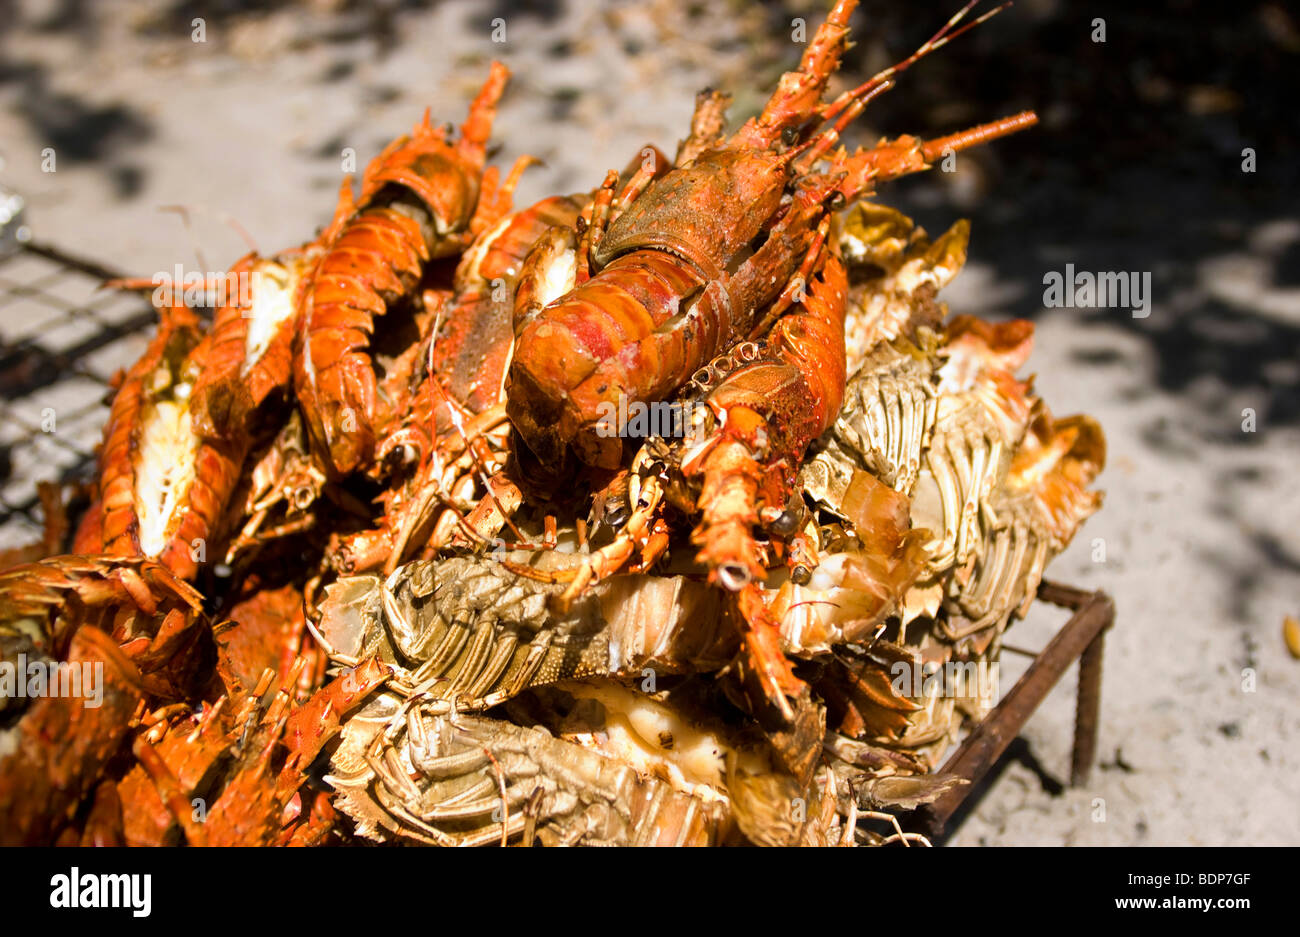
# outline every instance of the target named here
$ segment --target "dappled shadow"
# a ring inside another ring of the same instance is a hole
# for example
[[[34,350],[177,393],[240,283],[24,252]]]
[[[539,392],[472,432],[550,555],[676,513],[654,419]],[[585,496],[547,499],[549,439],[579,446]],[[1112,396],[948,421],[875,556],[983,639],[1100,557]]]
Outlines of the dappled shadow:
[[[153,133],[152,124],[138,111],[122,103],[95,105],[54,89],[48,71],[33,64],[0,65],[0,81],[17,83],[20,90],[15,106],[16,112],[32,125],[34,138],[55,149],[57,168],[58,161],[91,162],[109,160],[124,148],[149,138]]]
[[[1111,326],[1137,337],[1151,353],[1155,388],[1187,399],[1186,425],[1193,439],[1152,425],[1145,440],[1159,451],[1192,457],[1189,441],[1251,445],[1259,440],[1241,432],[1241,407],[1255,408],[1261,429],[1300,425],[1300,205],[1295,201],[1300,182],[1300,121],[1290,96],[1300,65],[1300,22],[1279,3],[1267,0],[1231,5],[1185,0],[1158,8],[1104,0],[1081,7],[1059,0],[1018,4],[898,77],[897,87],[874,101],[846,137],[852,146],[907,132],[929,138],[1026,109],[1037,110],[1042,124],[1030,131],[960,155],[955,174],[934,172],[881,185],[879,199],[907,211],[932,231],[946,229],[958,216],[972,219],[971,261],[993,269],[997,282],[1024,286],[1022,293],[996,308],[997,314],[1035,319],[1044,314],[1043,277],[1071,265],[1079,271],[1150,273],[1153,294],[1150,315],[1141,319],[1121,308],[1064,310],[1074,321]],[[853,21],[855,46],[846,57],[842,84],[851,86],[912,50],[959,4],[865,0]],[[821,18],[821,5],[791,0],[765,4],[769,44],[788,39],[793,19],[803,17],[811,30]],[[1106,364],[1120,353],[1095,349],[1081,363]],[[1243,172],[1244,149],[1252,149],[1256,171]]]
[[[997,784],[1011,764],[1016,764],[1030,772],[1034,776],[1043,792],[1053,798],[1060,797],[1067,789],[1066,784],[1058,778],[1041,763],[1028,740],[1022,736],[1017,736],[1007,746],[1004,752],[981,779],[972,786],[959,807],[951,816],[943,831],[931,839],[934,846],[946,845],[961,828],[966,819],[978,810],[983,799]]]
[[[1290,365],[1300,359],[1300,293],[1291,294],[1300,266],[1300,207],[1295,200],[1300,170],[1294,158],[1300,127],[1288,90],[1300,63],[1300,36],[1295,21],[1276,3],[1169,3],[1163,11],[1111,2],[1089,3],[1086,13],[1067,3],[1026,4],[1006,12],[899,78],[899,87],[872,104],[867,118],[880,132],[934,135],[1032,106],[1041,114],[1042,126],[969,155],[970,166],[981,179],[982,199],[971,207],[957,205],[941,172],[890,184],[880,195],[939,230],[960,214],[973,219],[972,260],[991,265],[1000,279],[1029,287],[1002,311],[1031,319],[1043,314],[1042,277],[1071,263],[1077,270],[1150,272],[1155,303],[1148,318],[1136,318],[1123,309],[1070,309],[1077,321],[1103,323],[1138,336],[1153,352],[1155,383],[1167,393],[1192,395],[1194,431],[1204,441],[1244,443],[1239,412],[1207,408],[1210,399],[1234,392],[1258,410],[1260,423],[1273,427],[1300,424],[1300,375]],[[883,42],[894,60],[927,34],[930,25],[917,6],[872,1],[862,9],[872,27],[858,61]],[[1250,280],[1227,289],[1221,273],[1234,258],[1248,262]],[[1242,172],[1245,147],[1254,149],[1256,172]],[[1106,42],[1092,41],[1095,18],[1105,20]],[[1282,227],[1283,236],[1261,245],[1259,234]]]
[[[508,23],[515,19],[535,18],[544,22],[551,22],[562,16],[565,10],[564,0],[492,0],[477,5],[475,9],[467,19],[467,25],[471,30],[488,35],[494,26],[494,21],[500,19]]]
[[[1216,471],[1214,475],[1214,497],[1209,510],[1216,516],[1239,526],[1240,537],[1230,543],[1207,542],[1196,547],[1201,562],[1217,571],[1231,586],[1226,591],[1230,617],[1226,623],[1249,634],[1260,610],[1252,605],[1274,588],[1277,576],[1300,576],[1300,548],[1295,541],[1284,543],[1276,534],[1242,518],[1240,505],[1243,490],[1287,484],[1290,480],[1262,470],[1256,466],[1245,465]],[[1244,666],[1255,666],[1250,661]]]

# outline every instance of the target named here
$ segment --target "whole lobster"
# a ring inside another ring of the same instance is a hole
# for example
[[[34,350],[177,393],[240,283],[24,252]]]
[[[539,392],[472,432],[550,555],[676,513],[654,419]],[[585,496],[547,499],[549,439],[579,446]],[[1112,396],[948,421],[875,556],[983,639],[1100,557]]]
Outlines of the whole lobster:
[[[652,184],[645,176],[624,188],[614,220],[613,174],[580,243],[570,291],[539,312],[516,316],[517,340],[510,376],[508,411],[513,424],[537,463],[534,473],[563,479],[573,453],[581,462],[609,469],[621,464],[623,442],[601,422],[611,405],[667,399],[711,359],[782,313],[816,266],[832,212],[871,190],[874,182],[926,169],[938,155],[1024,128],[1036,120],[1031,112],[928,143],[906,136],[851,155],[833,150],[844,127],[906,67],[988,16],[949,34],[971,3],[913,55],[826,106],[820,100],[846,46],[849,16],[857,0],[840,0],[812,39],[798,70],[786,74],[762,112],[725,141],[720,132],[723,95],[702,94],[690,135],[679,150],[676,168]],[[818,132],[818,125],[833,118],[835,124]],[[828,158],[829,170],[815,171]]]
[[[341,476],[367,465],[373,456],[377,426],[386,417],[370,349],[378,318],[414,289],[430,260],[460,254],[478,234],[508,210],[509,193],[527,161],[518,163],[509,180],[498,189],[496,171],[482,171],[495,108],[510,73],[496,62],[473,104],[458,141],[430,124],[428,112],[412,134],[394,141],[367,166],[355,205],[349,181],[343,183],[333,233],[302,297],[294,376],[296,389],[312,442],[326,467]]]

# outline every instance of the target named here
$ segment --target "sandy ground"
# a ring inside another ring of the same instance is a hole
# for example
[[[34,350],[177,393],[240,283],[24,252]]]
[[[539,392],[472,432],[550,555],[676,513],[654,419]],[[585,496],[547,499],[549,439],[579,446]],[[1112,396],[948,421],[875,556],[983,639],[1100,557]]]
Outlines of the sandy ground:
[[[1182,62],[1168,60],[1160,21],[1109,13],[1110,41],[1089,44],[1090,18],[1032,0],[983,28],[913,88],[905,79],[862,134],[948,129],[1034,105],[1045,112],[1038,142],[1013,140],[961,161],[955,174],[901,183],[880,196],[912,212],[935,232],[965,214],[975,218],[971,263],[944,295],[953,311],[1034,318],[1039,330],[1030,369],[1056,414],[1085,411],[1100,419],[1110,442],[1106,504],[1049,572],[1054,579],[1109,591],[1119,607],[1118,626],[1108,639],[1098,768],[1084,790],[1067,787],[1074,686],[1067,677],[1030,722],[983,799],[948,840],[957,844],[1300,844],[1300,661],[1289,656],[1280,636],[1284,614],[1300,615],[1300,494],[1293,483],[1300,435],[1300,215],[1295,204],[1293,130],[1260,131],[1246,68],[1222,50],[1208,55],[1203,83],[1182,82]],[[751,112],[779,72],[797,58],[790,20],[817,22],[819,3],[764,7],[720,2],[618,4],[555,0],[523,5],[457,2],[384,6],[368,15],[341,3],[254,4],[255,13],[229,13],[235,3],[0,3],[0,183],[24,194],[35,238],[138,275],[198,264],[221,271],[247,249],[228,217],[266,251],[302,242],[329,220],[347,147],[363,162],[431,106],[437,120],[458,120],[493,56],[516,73],[497,123],[503,167],[525,151],[546,161],[526,175],[518,201],[593,186],[608,168],[622,166],[648,141],[670,152],[687,125],[695,92],[708,85],[734,91],[733,119]],[[0,308],[0,337],[10,358],[69,348],[88,351],[35,391],[3,401],[4,501],[28,497],[33,479],[74,471],[103,423],[100,379],[139,353],[145,333],[87,346],[86,322],[59,324],[46,307],[30,303]],[[1155,284],[1149,316],[1139,319],[1122,309],[1043,309],[1043,276],[1070,263],[1083,270],[1149,271]],[[1266,3],[1197,41],[1251,48],[1253,69],[1296,61],[1297,31],[1279,5]],[[850,72],[866,74],[927,36],[953,5],[904,4],[906,16],[880,17],[850,57]],[[1063,616],[1042,608],[1009,634],[1011,644],[1039,648]],[[47,406],[59,413],[59,431],[28,441]],[[139,306],[108,304],[101,318],[132,324]],[[62,299],[95,303],[89,278]],[[1241,173],[1242,147],[1257,149],[1258,172]],[[191,208],[191,230],[160,206]],[[192,42],[193,18],[202,16],[206,42]],[[1008,657],[1002,676],[1007,685],[1022,665]],[[55,172],[42,172],[45,147],[53,148]],[[1243,431],[1244,409],[1255,412],[1254,431]]]

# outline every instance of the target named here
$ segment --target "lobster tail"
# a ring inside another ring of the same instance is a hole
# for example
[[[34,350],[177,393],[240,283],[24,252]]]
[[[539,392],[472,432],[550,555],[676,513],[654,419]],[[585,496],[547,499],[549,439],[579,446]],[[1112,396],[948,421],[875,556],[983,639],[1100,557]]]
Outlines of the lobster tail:
[[[495,62],[488,79],[472,107],[461,144],[453,145],[445,133],[432,127],[428,114],[412,133],[389,144],[367,167],[355,207],[346,182],[330,232],[332,236],[301,300],[299,349],[295,362],[295,385],[315,450],[332,475],[341,476],[369,466],[374,458],[377,434],[397,418],[399,408],[382,392],[370,350],[378,318],[411,295],[430,260],[460,254],[471,243],[475,231],[494,220],[478,213],[486,145],[495,108],[509,73],[505,67]],[[508,198],[494,192],[488,216],[508,212]]]
[[[509,70],[499,62],[494,62],[487,80],[471,107],[460,141],[453,144],[444,129],[432,127],[428,110],[410,135],[394,140],[370,163],[363,175],[358,205],[362,209],[377,203],[385,187],[394,186],[412,193],[430,214],[433,232],[440,236],[432,247],[434,257],[457,253],[466,245],[459,241],[442,239],[466,229],[477,205],[482,171],[496,107],[509,77]]]

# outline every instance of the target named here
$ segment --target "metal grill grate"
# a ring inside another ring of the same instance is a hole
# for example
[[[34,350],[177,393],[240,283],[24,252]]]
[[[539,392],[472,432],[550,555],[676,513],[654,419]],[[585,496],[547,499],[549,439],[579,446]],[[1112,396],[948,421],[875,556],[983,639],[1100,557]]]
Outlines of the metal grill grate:
[[[144,296],[100,289],[104,280],[120,275],[96,263],[73,257],[48,246],[30,243],[0,258],[0,548],[14,547],[36,539],[44,524],[35,486],[42,481],[76,482],[91,478],[111,393],[109,382],[118,369],[129,366],[143,352],[157,319]]]

